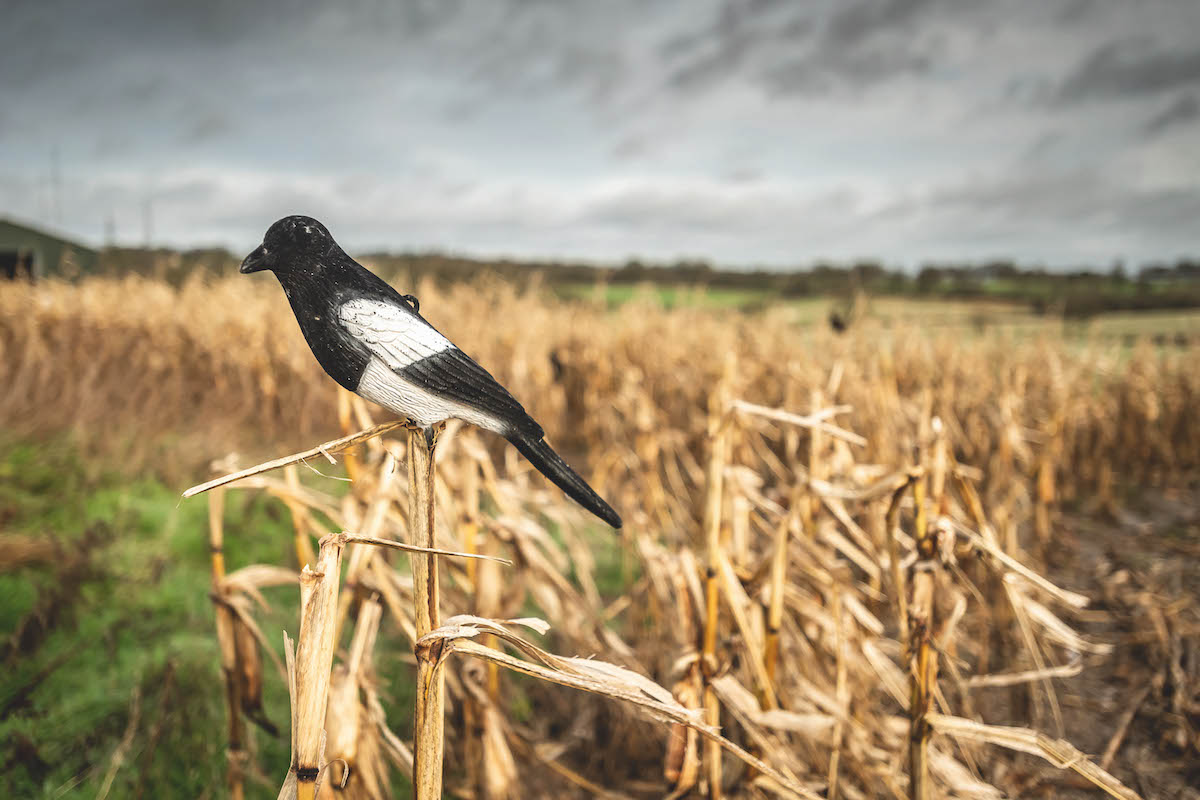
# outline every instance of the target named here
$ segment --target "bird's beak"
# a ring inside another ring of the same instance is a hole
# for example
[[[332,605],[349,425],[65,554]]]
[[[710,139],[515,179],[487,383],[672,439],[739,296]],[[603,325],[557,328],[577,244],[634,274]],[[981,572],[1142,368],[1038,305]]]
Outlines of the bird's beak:
[[[260,245],[245,258],[242,263],[239,271],[243,274],[247,274],[263,270],[269,268],[263,246]]]

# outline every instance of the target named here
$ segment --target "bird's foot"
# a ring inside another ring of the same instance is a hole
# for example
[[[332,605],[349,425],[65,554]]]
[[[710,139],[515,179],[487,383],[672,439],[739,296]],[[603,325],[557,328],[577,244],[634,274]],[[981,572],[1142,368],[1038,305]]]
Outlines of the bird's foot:
[[[424,433],[427,447],[431,453],[436,446],[438,437],[445,428],[445,421],[434,424],[424,429]]]
[[[402,295],[402,297],[411,307],[413,311],[419,313],[420,304],[418,299],[414,295],[408,294],[406,295]]]

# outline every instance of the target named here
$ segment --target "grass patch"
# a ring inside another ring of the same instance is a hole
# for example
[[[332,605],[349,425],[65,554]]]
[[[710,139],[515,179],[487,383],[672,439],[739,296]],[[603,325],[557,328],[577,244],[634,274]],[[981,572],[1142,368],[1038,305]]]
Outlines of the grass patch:
[[[598,292],[603,292],[602,300],[611,309],[631,302],[650,303],[660,308],[669,309],[680,307],[730,308],[746,310],[760,308],[769,303],[780,301],[778,293],[769,289],[741,288],[716,288],[699,285],[694,286],[662,284],[606,284],[601,287],[593,283],[566,283],[553,285],[552,290],[559,298],[566,299],[595,301]]]
[[[22,568],[1,576],[0,628],[6,641],[4,672],[0,682],[0,739],[9,755],[0,779],[6,797],[95,797],[126,729],[133,729],[132,742],[110,790],[109,797],[206,796],[224,785],[225,710],[209,588],[210,579],[206,534],[207,504],[201,500],[180,503],[176,489],[149,478],[131,480],[94,470],[66,443],[10,444],[0,447],[0,529],[5,534],[54,538],[63,555],[53,564]],[[226,508],[227,556],[231,569],[250,563],[293,563],[290,525],[279,503],[258,493],[230,492]],[[283,681],[271,672],[266,686],[266,713],[282,730],[278,740],[257,731],[251,734],[261,764],[278,765],[278,779],[288,763],[288,701]],[[295,589],[283,588],[267,593],[273,609],[259,621],[269,642],[281,653],[282,630],[297,631]],[[140,697],[138,715],[131,726],[135,695]]]

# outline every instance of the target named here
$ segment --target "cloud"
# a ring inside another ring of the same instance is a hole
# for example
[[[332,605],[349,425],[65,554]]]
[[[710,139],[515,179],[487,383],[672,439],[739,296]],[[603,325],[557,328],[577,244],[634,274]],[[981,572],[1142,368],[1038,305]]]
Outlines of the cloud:
[[[219,111],[202,112],[191,121],[182,137],[182,141],[189,143],[203,143],[221,137],[232,130],[232,123],[228,116]]]
[[[1057,19],[1058,23],[1071,25],[1080,23],[1096,12],[1101,4],[1099,0],[1071,0],[1062,6]]]
[[[1131,259],[1194,243],[1191,188],[1176,176],[1196,175],[1200,161],[1180,131],[1197,117],[1193,4],[1159,0],[1140,3],[992,4],[962,0],[656,0],[461,0],[238,2],[12,0],[0,31],[0,137],[0,212],[37,216],[48,207],[51,148],[61,155],[63,223],[97,242],[111,213],[121,240],[138,240],[143,203],[151,203],[157,241],[249,247],[279,215],[304,211],[326,220],[353,249],[432,247],[478,253],[599,258],[703,256],[730,263],[793,264],[821,256],[904,260],[995,253],[1050,260],[1119,251]]]
[[[995,24],[994,11],[985,4],[963,0],[848,0],[825,7],[812,4],[726,0],[698,27],[667,39],[658,49],[669,70],[668,88],[696,92],[732,83],[749,83],[772,99],[787,100],[822,95],[855,95],[915,76],[929,74],[948,59],[956,58],[964,40],[976,38]]]
[[[1118,256],[1146,257],[1146,245],[1151,241],[1159,254],[1182,255],[1200,248],[1200,238],[1186,222],[1200,218],[1200,185],[1156,182],[1132,185],[1123,172],[1092,167],[1062,170],[1031,167],[975,176],[932,186],[880,214],[903,227],[930,253],[944,252],[949,257],[960,258],[959,251],[970,242],[985,253],[989,247],[995,255],[1011,255],[1017,248],[1050,265],[1104,264]]]
[[[899,76],[926,70],[933,59],[926,42],[911,35],[910,25],[937,0],[868,0],[841,5],[825,20],[813,12],[812,6],[769,2],[724,2],[714,11],[711,20],[699,29],[668,39],[659,50],[669,67],[668,87],[678,90],[696,91],[744,79],[774,97],[827,92],[871,86]]]
[[[1156,49],[1150,40],[1143,38],[1123,38],[1105,43],[1094,50],[1062,81],[1055,95],[1063,103],[1109,98],[1140,97],[1178,88],[1200,84],[1200,46],[1193,45],[1165,51]]]
[[[933,67],[932,57],[906,45],[862,50],[823,51],[790,59],[765,71],[763,78],[765,84],[774,95],[783,96],[812,92],[830,92],[838,89],[874,87],[901,77],[925,72]]]
[[[808,10],[776,2],[746,2],[742,0],[727,0],[712,10],[711,19],[700,27],[672,35],[659,45],[658,53],[668,67],[667,85],[674,90],[693,91],[702,90],[725,80],[737,80],[745,69],[754,70],[756,64],[773,59],[778,48],[805,48],[816,25]]]
[[[1171,128],[1192,122],[1200,118],[1200,105],[1195,94],[1186,94],[1178,97],[1150,119],[1143,127],[1144,133],[1149,136],[1156,136]]]
[[[908,26],[921,14],[936,5],[936,0],[886,0],[882,2],[867,0],[840,6],[830,19],[826,27],[826,37],[830,47],[855,47],[878,33],[889,33]]]

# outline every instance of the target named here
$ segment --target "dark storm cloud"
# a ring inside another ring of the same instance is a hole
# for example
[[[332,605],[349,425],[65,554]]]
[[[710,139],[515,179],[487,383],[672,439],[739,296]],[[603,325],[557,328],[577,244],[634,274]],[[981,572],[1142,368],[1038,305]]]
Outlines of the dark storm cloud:
[[[0,31],[0,86],[48,85],[64,75],[87,79],[91,86],[117,99],[152,100],[159,94],[163,66],[192,74],[203,84],[203,68],[220,65],[219,73],[235,75],[239,68],[251,71],[283,60],[293,69],[295,81],[310,81],[315,74],[344,75],[347,68],[367,68],[406,63],[410,47],[432,60],[455,59],[481,83],[496,85],[524,82],[539,50],[546,51],[561,27],[571,22],[568,7],[517,0],[476,6],[467,14],[464,2],[352,0],[335,4],[313,1],[248,3],[230,0],[199,3],[132,0],[82,4],[68,0],[20,0],[5,12],[5,26]],[[565,78],[602,71],[603,64],[586,71],[588,53],[567,53],[559,68]],[[112,76],[113,67],[132,62],[142,67],[125,76]],[[487,27],[497,16],[504,18],[504,26]],[[85,72],[94,67],[107,74],[102,78]],[[220,54],[237,59],[220,63]]]
[[[1062,24],[1076,24],[1085,20],[1099,8],[1104,0],[1071,0],[1062,5],[1057,18],[1058,22]]]
[[[770,95],[780,98],[809,93],[825,93],[868,88],[932,70],[945,46],[939,26],[955,26],[971,20],[979,4],[936,0],[860,0],[834,4],[830,13],[822,14],[816,5],[730,0],[720,5],[707,25],[666,41],[659,51],[671,68],[668,85],[673,89],[698,90],[746,76]]]
[[[831,47],[856,46],[876,34],[908,27],[919,15],[935,6],[937,0],[887,0],[883,2],[868,1],[852,3],[839,7],[830,19],[826,29],[826,38]]]
[[[686,33],[673,35],[660,45],[659,52],[669,66],[668,86],[681,90],[703,89],[719,81],[737,77],[739,72],[748,67],[753,68],[752,55],[755,62],[768,58],[780,47],[805,48],[815,25],[809,9],[787,3],[738,0],[724,0],[703,25]]]
[[[1108,42],[1095,49],[1064,79],[1057,92],[1057,99],[1063,102],[1108,98],[1139,97],[1182,87],[1200,85],[1200,43],[1164,50],[1146,37],[1120,39]]]
[[[780,96],[812,91],[861,90],[928,73],[952,57],[952,45],[962,37],[975,37],[995,24],[995,11],[977,0],[857,0],[835,4],[826,23],[821,27],[809,51],[783,57],[763,72],[765,84]]]
[[[476,0],[197,2],[18,0],[7,4],[0,32],[0,213],[42,220],[51,203],[51,159],[62,167],[62,226],[98,240],[106,216],[118,220],[118,239],[136,239],[143,207],[152,205],[155,236],[165,242],[252,244],[271,220],[295,210],[323,217],[353,247],[438,247],[479,252],[610,258],[691,254],[737,263],[864,255],[906,260],[994,253],[1068,261],[1193,247],[1197,154],[1180,132],[1199,117],[1193,0],[995,4],[961,0]]]
[[[78,69],[129,56],[131,48],[196,50],[215,44],[224,45],[242,38],[253,38],[276,21],[276,11],[267,4],[244,3],[219,0],[210,3],[154,2],[147,0],[114,0],[102,3],[80,3],[73,0],[17,0],[6,5],[3,26],[0,30],[0,83],[11,86],[49,81],[62,74],[78,74]]]
[[[1186,94],[1177,98],[1148,121],[1144,127],[1144,131],[1147,135],[1154,136],[1174,127],[1195,121],[1200,118],[1200,105],[1195,94]]]
[[[764,85],[775,95],[784,96],[807,92],[826,92],[844,88],[858,88],[871,87],[904,76],[922,73],[930,69],[933,63],[932,56],[903,45],[892,48],[821,52],[809,56],[790,59],[765,71],[763,78]]]

